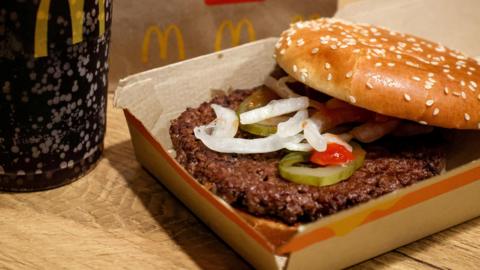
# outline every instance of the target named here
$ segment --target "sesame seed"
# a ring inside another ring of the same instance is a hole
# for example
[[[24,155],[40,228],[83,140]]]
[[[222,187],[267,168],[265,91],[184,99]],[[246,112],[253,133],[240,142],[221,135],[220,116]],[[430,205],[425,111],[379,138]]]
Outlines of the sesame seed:
[[[416,81],[420,81],[422,79],[418,78],[420,77],[414,76],[411,78]]]
[[[389,67],[394,67],[395,65],[395,63],[393,62],[391,62],[387,64]]]
[[[475,92],[477,90],[471,85],[468,86],[472,92]]]
[[[337,49],[337,45],[333,44],[329,47],[333,50]]]
[[[409,94],[405,93],[404,95],[404,99],[407,101],[411,101],[411,96]]]
[[[331,64],[327,62],[324,64],[325,69],[327,69],[327,70],[331,68]]]
[[[432,84],[428,82],[426,82],[424,86],[424,88],[428,90],[432,88]]]
[[[297,46],[303,46],[305,43],[304,39],[298,39],[296,42]]]
[[[355,97],[350,95],[349,98],[350,102],[352,103],[356,103],[356,98]]]
[[[359,50],[361,49],[357,48],[353,50],[354,53],[358,53],[361,51]]]
[[[385,51],[384,49],[380,49],[374,48],[373,51],[379,56],[385,57]]]
[[[426,105],[428,106],[432,106],[434,102],[434,100],[432,99],[430,99],[426,101]]]
[[[350,71],[346,73],[345,77],[347,78],[351,78],[353,75],[353,71]]]
[[[328,73],[327,79],[328,81],[332,80],[333,75],[330,73]]]
[[[429,72],[428,75],[429,78],[431,78],[435,75],[431,72]]]
[[[461,94],[457,92],[456,93],[455,91],[451,93],[455,96],[460,96]]]
[[[423,52],[423,49],[419,47],[415,47],[411,49],[414,51],[421,52]]]
[[[447,73],[447,77],[451,80],[455,80],[455,79],[452,75],[448,74]]]
[[[293,72],[297,72],[298,68],[296,65],[293,65]]]
[[[466,84],[464,80],[461,80],[460,82],[461,86],[465,86]]]
[[[427,125],[429,124],[425,121],[419,121],[418,123],[422,124],[423,125]]]
[[[435,116],[439,114],[440,110],[439,108],[436,108],[434,109],[432,114]]]
[[[304,83],[305,81],[309,74],[308,75],[308,70],[305,68],[301,68],[303,69],[300,69],[301,77],[301,79]]]
[[[443,69],[444,74],[445,73],[449,73],[451,71],[448,69]]]
[[[281,55],[284,55],[285,53],[285,49],[282,49],[280,52]]]
[[[466,99],[466,94],[463,90],[461,93],[462,98]]]
[[[373,89],[373,85],[369,82],[367,82],[366,85],[368,89]]]
[[[446,87],[444,88],[444,92],[446,95],[450,92],[449,91],[448,87]]]
[[[474,81],[470,81],[470,85],[471,85],[476,88],[477,88],[477,83]]]
[[[311,52],[313,53],[311,54],[317,54],[319,52],[319,48],[313,48]]]
[[[465,120],[468,121],[471,119],[470,115],[467,113],[465,113],[464,116]]]
[[[480,93],[478,96],[477,94],[477,99],[480,100]]]
[[[402,59],[402,56],[400,54],[396,54],[396,58],[398,59]]]
[[[413,67],[419,67],[419,65],[414,63],[410,61],[406,61],[406,64]]]
[[[381,67],[382,65],[382,63],[381,62],[377,62],[375,65],[375,67]]]

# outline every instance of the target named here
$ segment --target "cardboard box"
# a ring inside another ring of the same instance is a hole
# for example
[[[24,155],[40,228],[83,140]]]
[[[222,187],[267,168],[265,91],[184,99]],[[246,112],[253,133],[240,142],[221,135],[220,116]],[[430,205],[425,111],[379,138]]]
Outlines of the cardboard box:
[[[255,267],[262,269],[334,269],[349,266],[480,215],[480,158],[480,133],[475,131],[452,132],[453,139],[449,149],[447,173],[426,180],[355,207],[299,227],[286,244],[275,244],[253,227],[226,203],[205,189],[175,161],[169,134],[169,123],[188,107],[196,107],[202,102],[210,99],[211,89],[246,89],[261,85],[275,65],[272,54],[276,38],[271,38],[131,76],[121,81],[116,94],[115,105],[124,109],[137,158],[144,167],[154,175],[214,231]]]

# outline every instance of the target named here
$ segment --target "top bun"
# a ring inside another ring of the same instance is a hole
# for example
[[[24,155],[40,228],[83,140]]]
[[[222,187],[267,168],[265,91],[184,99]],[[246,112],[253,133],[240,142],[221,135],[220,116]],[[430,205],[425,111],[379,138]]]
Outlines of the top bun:
[[[469,129],[480,129],[480,66],[477,61],[464,55],[458,51],[449,49],[439,44],[416,37],[365,24],[355,24],[337,19],[321,18],[321,19],[296,23],[283,32],[276,46],[275,55],[278,63],[289,75],[311,87],[327,94],[355,105],[385,115],[416,121],[420,123],[448,128]]]

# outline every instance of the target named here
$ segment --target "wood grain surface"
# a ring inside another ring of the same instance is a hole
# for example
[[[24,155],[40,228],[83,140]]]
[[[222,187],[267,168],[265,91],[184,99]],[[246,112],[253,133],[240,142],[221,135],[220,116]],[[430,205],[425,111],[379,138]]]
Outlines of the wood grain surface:
[[[0,193],[0,269],[250,269],[249,265],[214,234],[136,162],[123,114],[120,110],[113,109],[110,95],[108,111],[108,125],[104,156],[95,169],[83,178],[67,186],[48,191],[32,193]],[[480,218],[468,222],[352,267],[352,269],[478,269],[480,262]]]

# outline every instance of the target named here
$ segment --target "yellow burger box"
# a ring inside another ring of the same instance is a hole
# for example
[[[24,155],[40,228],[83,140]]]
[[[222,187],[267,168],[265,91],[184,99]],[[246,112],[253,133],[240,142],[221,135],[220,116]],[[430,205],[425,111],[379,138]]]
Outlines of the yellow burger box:
[[[261,85],[276,65],[272,55],[276,38],[271,38],[134,75],[121,80],[116,92],[115,105],[124,110],[138,161],[226,242],[255,267],[261,269],[331,269],[342,268],[362,261],[480,215],[480,133],[475,131],[452,132],[448,150],[447,173],[429,179],[352,208],[308,224],[301,225],[286,243],[279,244],[270,241],[226,203],[199,184],[174,158],[175,154],[169,135],[170,122],[188,107],[195,107],[211,98],[211,90],[246,89]]]

